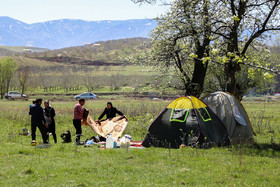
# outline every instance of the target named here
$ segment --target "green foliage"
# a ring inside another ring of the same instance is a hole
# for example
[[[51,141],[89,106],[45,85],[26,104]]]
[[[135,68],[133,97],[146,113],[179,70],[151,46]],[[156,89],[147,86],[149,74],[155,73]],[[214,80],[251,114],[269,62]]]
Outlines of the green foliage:
[[[0,59],[0,90],[1,98],[3,98],[3,96],[4,92],[9,90],[10,82],[13,77],[14,74],[18,67],[17,63],[12,58],[8,57]]]
[[[276,90],[277,81],[276,78],[276,74],[266,70],[269,69],[276,69],[276,64],[280,61],[274,57],[272,57],[278,54],[272,50],[270,50],[264,46],[258,48],[258,51],[250,47],[247,53],[247,58],[238,63],[240,63],[241,70],[236,73],[236,81],[239,86],[239,99],[241,100],[244,95],[250,91],[264,94],[268,93],[273,94]],[[224,57],[224,59],[218,58],[210,64],[208,69],[204,92],[213,92],[217,90],[227,91],[227,78],[224,73],[225,64],[228,63],[229,58]],[[242,58],[235,56],[237,62]],[[267,69],[261,69],[264,65]],[[211,57],[214,59],[216,57]]]
[[[167,85],[176,89],[181,88],[185,91],[185,95],[194,95],[199,96],[203,90],[203,86],[208,64],[211,59],[209,55],[210,49],[210,38],[212,38],[211,29],[211,13],[209,10],[209,1],[176,0],[172,5],[169,12],[157,19],[158,25],[151,34],[152,39],[150,44],[152,44],[150,65],[153,65],[160,69],[163,75],[169,74],[171,79],[169,82],[180,81],[180,86],[175,87],[174,84]]]
[[[163,74],[171,74],[171,77],[181,82],[181,88],[183,87],[189,95],[200,95],[204,88],[209,91],[209,87],[216,87],[230,92],[240,98],[251,88],[260,87],[261,83],[271,84],[273,77],[269,72],[275,73],[279,67],[275,66],[271,66],[267,57],[269,53],[262,44],[269,31],[280,30],[279,23],[279,14],[278,14],[280,2],[276,1],[259,2],[254,0],[246,1],[221,1],[217,0],[211,1],[201,1],[175,0],[172,5],[169,12],[157,19],[158,27],[151,33],[152,41],[152,47],[151,51],[152,57],[150,61],[154,65],[162,70]],[[249,67],[254,70],[256,76],[252,76],[252,70],[250,70],[251,74],[248,74]],[[214,72],[217,65],[219,72]],[[203,83],[206,77],[206,85]],[[211,82],[214,85],[207,85]]]

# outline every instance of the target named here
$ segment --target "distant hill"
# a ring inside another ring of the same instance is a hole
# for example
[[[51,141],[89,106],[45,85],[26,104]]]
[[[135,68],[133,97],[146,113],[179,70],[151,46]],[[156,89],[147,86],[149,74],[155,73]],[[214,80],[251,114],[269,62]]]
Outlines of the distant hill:
[[[25,52],[43,52],[48,50],[50,49],[44,48],[31,47],[23,46],[0,46],[0,50],[3,49],[10,50],[8,51],[20,53]]]
[[[80,46],[86,43],[93,43],[97,41],[102,41],[118,39],[140,37],[148,37],[149,32],[156,27],[156,23],[154,20],[146,19],[115,21],[94,21],[72,20],[68,19],[49,21],[41,23],[28,24],[8,17],[0,17],[0,45],[9,46],[34,46],[42,48],[56,49],[74,46]]]
[[[0,46],[0,56],[13,56],[13,55],[17,53],[15,52],[5,48],[1,48]]]
[[[128,39],[122,39],[116,40],[102,41],[86,45],[59,49],[57,50],[50,50],[38,53],[33,53],[25,54],[26,57],[33,58],[41,60],[53,62],[73,64],[88,65],[102,66],[111,65],[120,65],[124,63],[129,63],[125,59],[130,56],[137,54],[139,48],[144,49],[148,47],[142,44],[148,44],[150,39],[144,38],[130,38]]]

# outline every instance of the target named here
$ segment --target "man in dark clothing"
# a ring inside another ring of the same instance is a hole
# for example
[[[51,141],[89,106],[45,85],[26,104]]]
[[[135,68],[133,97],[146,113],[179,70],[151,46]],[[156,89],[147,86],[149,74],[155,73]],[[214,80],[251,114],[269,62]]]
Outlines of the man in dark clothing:
[[[111,102],[108,102],[107,105],[107,107],[105,108],[103,112],[98,119],[98,121],[102,119],[104,116],[105,114],[107,118],[107,119],[111,119],[117,116],[115,115],[118,114],[122,116],[124,115],[123,113],[118,110],[114,107],[113,106]]]
[[[53,139],[54,137],[54,142],[57,143],[57,139],[55,129],[55,122],[54,118],[56,114],[55,115],[55,111],[53,107],[49,105],[49,101],[47,99],[44,103],[45,106],[44,111],[45,118],[48,124],[47,133],[52,133]]]
[[[80,142],[80,137],[82,133],[82,126],[81,128],[82,122],[81,124],[83,117],[83,113],[84,111],[82,107],[85,103],[85,99],[81,99],[80,98],[79,103],[76,104],[74,108],[73,115],[74,113],[73,120],[73,124],[76,130],[76,143],[77,145],[81,145],[84,143]]]
[[[32,136],[32,140],[36,141],[36,127],[38,127],[42,135],[43,141],[43,143],[48,143],[48,136],[46,131],[46,127],[48,126],[45,119],[44,114],[43,108],[41,107],[42,101],[42,99],[37,99],[34,106],[30,107],[30,111],[29,113],[31,116],[31,124]]]

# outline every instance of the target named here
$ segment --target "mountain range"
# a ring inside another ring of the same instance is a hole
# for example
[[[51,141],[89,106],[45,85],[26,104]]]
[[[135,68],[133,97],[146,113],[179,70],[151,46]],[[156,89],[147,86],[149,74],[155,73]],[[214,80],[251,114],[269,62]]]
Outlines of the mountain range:
[[[30,46],[52,49],[56,49],[74,46],[80,46],[86,43],[93,43],[97,41],[103,41],[117,39],[140,37],[148,37],[149,32],[157,26],[156,21],[149,19],[122,20],[120,21],[90,21],[67,19],[58,20],[29,24],[14,19],[9,17],[0,17],[0,45],[9,46]]]

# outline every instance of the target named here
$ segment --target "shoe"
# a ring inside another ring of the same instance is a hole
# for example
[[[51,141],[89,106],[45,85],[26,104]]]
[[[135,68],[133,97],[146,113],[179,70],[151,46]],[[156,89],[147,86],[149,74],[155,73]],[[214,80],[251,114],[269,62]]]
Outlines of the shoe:
[[[31,145],[32,146],[36,146],[37,144],[36,140],[32,140]]]

